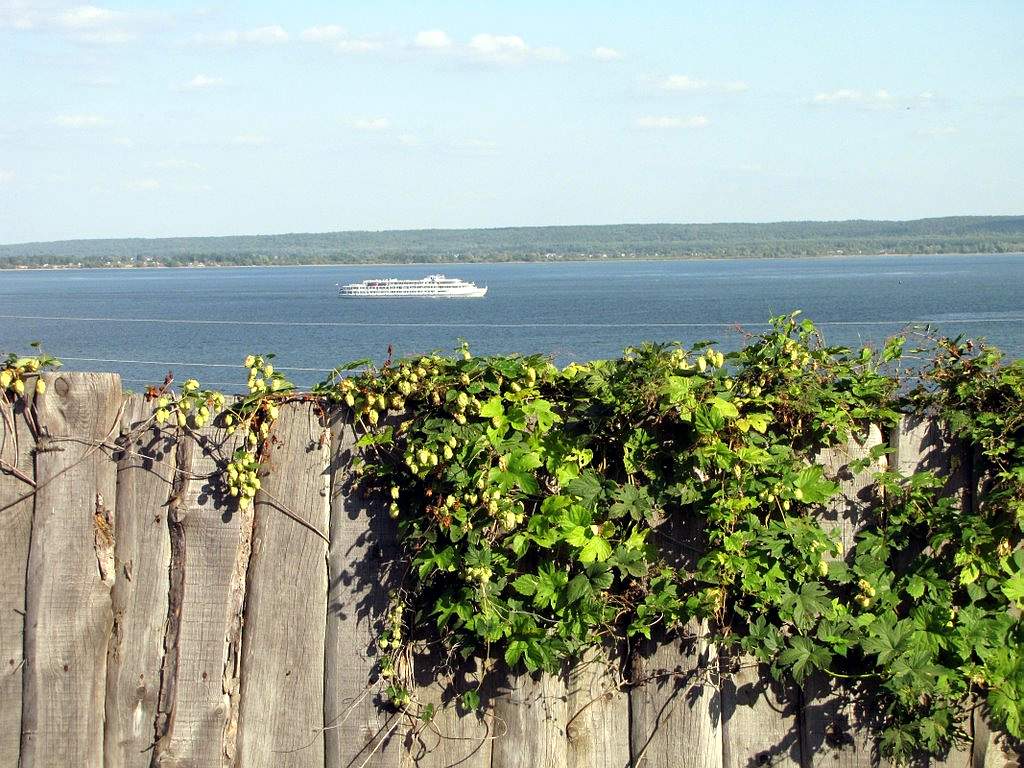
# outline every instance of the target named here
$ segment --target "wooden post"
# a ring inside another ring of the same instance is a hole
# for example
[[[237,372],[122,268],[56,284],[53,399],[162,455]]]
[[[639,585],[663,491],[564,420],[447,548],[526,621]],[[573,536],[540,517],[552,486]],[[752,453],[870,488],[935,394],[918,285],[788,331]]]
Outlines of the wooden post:
[[[864,722],[869,713],[855,711],[853,703],[834,688],[833,680],[824,673],[816,672],[804,682],[801,731],[801,751],[804,766],[816,768],[858,768],[879,765],[873,735]],[[820,522],[824,529],[838,531],[842,547],[840,558],[846,559],[854,549],[856,533],[869,521],[872,507],[877,503],[873,474],[886,466],[884,461],[855,473],[849,464],[868,456],[871,449],[882,444],[881,430],[872,424],[862,443],[852,436],[845,442],[821,451],[814,461],[825,468],[825,474],[839,484],[840,489],[821,517]]]
[[[327,598],[327,529],[329,513],[329,436],[310,402],[285,405],[272,432],[267,474],[257,495],[245,612],[237,754],[239,768],[321,768],[324,764],[324,651]]]
[[[0,392],[0,586],[0,661],[0,745],[0,766],[18,766],[21,739],[24,656],[24,630],[26,575],[33,518],[35,470],[32,452],[36,442],[26,418],[26,409],[32,407],[32,397],[8,399],[11,395]]]
[[[122,397],[120,377],[109,374],[46,374],[47,391],[35,400],[40,434],[36,449],[36,499],[27,580],[25,636],[25,665],[21,768],[69,766],[98,767],[102,765],[106,651],[112,623],[111,588],[113,583],[114,513],[117,471],[109,449],[119,434]]]
[[[158,768],[220,768],[234,760],[238,667],[240,652],[241,611],[252,530],[252,509],[240,511],[235,500],[224,494],[220,474],[242,435],[229,438],[221,427],[210,425],[197,432],[188,429],[179,439],[177,466],[184,481],[169,508],[171,539],[169,615],[153,763]]]
[[[399,765],[405,718],[383,706],[378,694],[380,680],[375,671],[375,640],[379,621],[388,607],[388,591],[400,577],[393,566],[397,555],[396,529],[384,505],[364,499],[353,482],[350,468],[355,439],[347,412],[332,414],[330,534],[325,659],[324,711],[326,768],[393,768]]]
[[[146,768],[150,763],[164,649],[164,635],[167,622],[170,552],[167,512],[175,477],[176,440],[172,431],[159,428],[152,420],[154,406],[137,395],[126,398],[121,428],[121,449],[118,459],[114,563],[116,576],[112,593],[114,627],[108,650],[106,690],[105,768]]]

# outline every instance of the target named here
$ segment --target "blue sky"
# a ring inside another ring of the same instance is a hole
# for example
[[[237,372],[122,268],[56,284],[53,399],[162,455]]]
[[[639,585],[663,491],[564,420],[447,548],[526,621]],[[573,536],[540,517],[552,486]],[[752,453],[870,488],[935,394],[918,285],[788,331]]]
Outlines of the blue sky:
[[[262,2],[199,4],[180,2],[69,4],[28,0],[0,0],[0,242],[110,236],[161,236],[371,229],[639,222],[763,221],[1024,213],[1024,2],[835,3],[545,2]]]

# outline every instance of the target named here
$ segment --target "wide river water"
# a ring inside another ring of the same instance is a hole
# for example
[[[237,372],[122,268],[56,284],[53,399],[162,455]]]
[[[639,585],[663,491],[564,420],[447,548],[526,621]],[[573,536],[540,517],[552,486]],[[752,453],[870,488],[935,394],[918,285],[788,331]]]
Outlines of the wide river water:
[[[930,322],[944,334],[984,337],[1014,357],[1024,356],[1024,254],[888,256],[790,259],[466,265],[23,271],[0,271],[0,351],[30,352],[29,342],[39,340],[70,369],[118,371],[130,389],[161,381],[170,367],[178,379],[193,375],[208,384],[238,388],[244,380],[240,362],[248,352],[276,352],[278,366],[306,387],[334,365],[357,358],[385,359],[390,344],[396,355],[451,349],[463,337],[477,353],[516,352],[550,354],[557,363],[613,356],[642,340],[719,340],[724,348],[739,346],[743,337],[734,324],[757,333],[769,316],[798,309],[820,325],[830,343],[849,345],[878,342],[912,322]],[[485,299],[339,299],[335,284],[387,276],[417,278],[438,271],[490,287]]]

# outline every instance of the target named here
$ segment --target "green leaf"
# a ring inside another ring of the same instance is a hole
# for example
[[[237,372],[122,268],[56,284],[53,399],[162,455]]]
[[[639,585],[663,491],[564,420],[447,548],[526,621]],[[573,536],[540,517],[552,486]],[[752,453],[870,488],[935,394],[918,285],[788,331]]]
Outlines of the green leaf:
[[[504,415],[504,411],[503,400],[501,396],[496,396],[491,398],[481,405],[479,413],[482,417],[489,418],[499,417]]]
[[[790,668],[793,676],[797,682],[802,682],[813,670],[827,668],[831,661],[832,656],[827,649],[815,643],[809,638],[802,636],[795,636],[790,639],[790,646],[779,655],[779,662]]]
[[[516,579],[512,584],[516,591],[525,596],[531,596],[536,592],[537,586],[537,577],[529,574],[524,574]]]
[[[817,465],[813,465],[802,470],[797,474],[794,480],[794,486],[802,492],[802,501],[808,503],[822,503],[831,498],[838,490],[837,484],[825,478],[823,468]]]
[[[1024,570],[1019,570],[1012,576],[1004,581],[1001,587],[1001,590],[1005,596],[1019,608],[1024,608]]]
[[[585,574],[577,574],[569,583],[567,589],[567,601],[571,604],[592,593],[590,581]]]
[[[480,696],[478,690],[467,690],[461,696],[461,704],[464,709],[469,712],[476,711],[480,706]]]
[[[739,411],[733,403],[716,396],[711,403],[712,409],[720,415],[724,419],[736,419],[739,415]]]
[[[594,535],[585,544],[579,554],[580,561],[584,563],[595,562],[602,562],[608,559],[612,552],[612,548],[608,541],[599,536]]]

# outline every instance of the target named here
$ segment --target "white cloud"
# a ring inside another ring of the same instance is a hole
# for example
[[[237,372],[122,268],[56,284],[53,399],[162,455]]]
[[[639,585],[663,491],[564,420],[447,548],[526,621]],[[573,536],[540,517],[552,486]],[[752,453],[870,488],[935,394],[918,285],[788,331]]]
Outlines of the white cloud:
[[[198,74],[190,80],[178,86],[178,90],[202,90],[216,88],[225,85],[224,79],[217,77],[213,77],[203,74]]]
[[[340,53],[364,53],[379,49],[382,45],[376,41],[365,39],[352,38],[340,40],[335,44],[334,49]]]
[[[69,28],[94,28],[108,25],[118,19],[122,15],[109,9],[89,5],[82,5],[65,10],[56,17],[59,25]]]
[[[134,40],[147,28],[166,25],[171,17],[168,13],[148,11],[122,11],[89,4],[77,5],[59,8],[55,2],[0,1],[0,27],[12,27],[19,30],[54,33],[76,42],[92,44],[119,44]]]
[[[0,169],[0,184],[3,184],[11,182],[15,179],[15,174],[13,171],[6,169]]]
[[[444,49],[449,49],[453,46],[453,41],[445,31],[437,29],[419,31],[415,38],[414,44],[417,48],[437,50]]]
[[[909,108],[914,106],[923,107],[933,103],[934,95],[930,92],[924,92],[916,97],[908,98],[896,96],[885,89],[879,89],[872,91],[865,91],[858,89],[844,89],[827,92],[819,92],[810,100],[811,104],[817,106],[831,106],[836,107],[843,106],[869,110],[883,110],[894,109],[898,107]]]
[[[194,38],[195,42],[208,45],[235,46],[241,44],[270,45],[288,42],[289,38],[288,32],[279,25],[270,25],[246,30],[229,30],[217,35],[199,35]]]
[[[520,35],[496,35],[488,33],[480,33],[473,36],[465,48],[465,52],[472,58],[484,62],[495,64],[517,64],[532,60],[551,62],[566,62],[569,57],[558,47],[548,46],[533,48]]]
[[[81,128],[96,127],[104,125],[108,122],[104,117],[93,114],[62,114],[55,117],[53,122],[60,126],[74,128]]]
[[[112,87],[118,85],[119,81],[112,77],[100,76],[88,76],[79,78],[74,82],[78,85],[90,87],[101,88]]]
[[[487,33],[481,33],[472,37],[468,45],[471,51],[483,58],[499,61],[522,59],[528,54],[529,48],[523,38],[517,35],[495,35]]]
[[[670,116],[644,116],[637,118],[635,123],[637,127],[647,129],[660,129],[693,128],[706,127],[709,123],[708,117],[701,115],[697,115],[688,117]]]
[[[351,120],[347,123],[351,127],[363,131],[384,131],[391,128],[391,121],[385,117],[372,117],[368,118],[359,118]]]
[[[325,25],[321,26],[316,26],[305,29],[300,36],[304,41],[317,43],[330,42],[337,40],[346,36],[347,32],[344,27],[337,25]]]
[[[402,146],[409,147],[417,147],[421,145],[419,137],[413,134],[402,134],[397,137],[398,141]]]
[[[663,80],[660,85],[663,90],[674,91],[691,91],[704,90],[708,88],[710,84],[705,80],[692,78],[686,75],[671,75]]]
[[[672,92],[694,92],[705,91],[735,93],[746,91],[750,88],[746,82],[737,80],[731,81],[715,81],[678,74],[663,78],[655,82],[656,87],[661,90]]]
[[[600,46],[593,49],[591,55],[593,59],[604,62],[610,62],[619,61],[624,58],[623,54],[619,51],[613,48],[602,46]]]
[[[348,31],[342,26],[333,24],[306,28],[299,37],[308,42],[318,44],[331,45],[336,52],[344,54],[359,54],[379,49],[382,45],[375,40],[350,37]]]
[[[248,146],[253,147],[266,145],[270,140],[265,136],[260,134],[250,134],[237,135],[231,139],[231,143],[238,146]]]
[[[128,181],[125,185],[128,190],[138,192],[146,192],[158,190],[161,186],[158,180],[150,178],[146,178],[144,179],[140,179]]]

